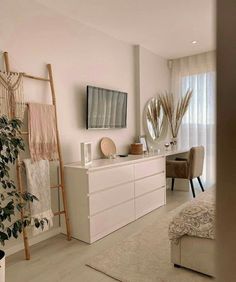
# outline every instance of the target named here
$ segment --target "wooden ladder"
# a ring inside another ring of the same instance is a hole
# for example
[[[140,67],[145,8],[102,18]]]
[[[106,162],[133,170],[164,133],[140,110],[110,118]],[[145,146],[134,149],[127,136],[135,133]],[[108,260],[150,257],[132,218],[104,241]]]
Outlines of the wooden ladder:
[[[23,73],[23,77],[24,77],[36,80],[48,82],[50,86],[52,101],[53,106],[54,104],[56,119],[56,133],[58,153],[59,159],[58,158],[59,164],[59,171],[60,179],[59,184],[51,187],[51,189],[61,189],[63,205],[64,210],[60,210],[60,206],[58,211],[54,213],[54,217],[55,216],[64,214],[67,234],[67,239],[71,241],[71,233],[69,220],[65,188],[64,173],[63,163],[61,149],[59,134],[58,128],[57,115],[56,101],[56,97],[53,79],[52,70],[51,64],[47,64],[48,78],[38,77]],[[22,180],[22,162],[18,156],[16,167],[18,188],[21,193],[24,191]],[[23,238],[24,242],[25,256],[26,260],[30,260],[30,255],[29,242],[26,228],[23,228]],[[8,53],[3,52],[6,72],[10,73],[10,67]],[[22,220],[25,214],[22,210],[21,215]],[[22,132],[22,135],[28,135],[28,132]],[[13,115],[14,118],[14,112]]]

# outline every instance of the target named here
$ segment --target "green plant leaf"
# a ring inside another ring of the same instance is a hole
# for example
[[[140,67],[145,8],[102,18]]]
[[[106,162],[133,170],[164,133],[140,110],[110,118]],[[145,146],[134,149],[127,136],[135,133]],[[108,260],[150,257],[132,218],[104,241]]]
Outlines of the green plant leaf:
[[[8,235],[4,232],[0,231],[0,237],[1,239],[0,240],[1,242],[7,240],[8,240]]]

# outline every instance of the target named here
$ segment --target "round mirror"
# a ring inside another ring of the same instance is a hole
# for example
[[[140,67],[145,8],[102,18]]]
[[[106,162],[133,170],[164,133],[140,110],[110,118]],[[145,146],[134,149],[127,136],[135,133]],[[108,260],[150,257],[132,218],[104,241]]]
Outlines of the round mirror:
[[[165,137],[165,136],[167,132],[167,122],[166,117],[165,115],[159,99],[157,98],[151,98],[147,103],[145,109],[144,117],[145,121],[145,125],[148,133],[150,137],[153,141],[156,141],[161,138]]]

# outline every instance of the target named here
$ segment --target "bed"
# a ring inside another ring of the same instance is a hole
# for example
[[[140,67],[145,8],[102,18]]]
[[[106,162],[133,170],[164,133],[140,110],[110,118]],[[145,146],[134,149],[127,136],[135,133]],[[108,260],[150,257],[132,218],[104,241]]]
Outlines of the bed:
[[[169,228],[169,237],[171,244],[171,262],[177,267],[185,267],[205,274],[211,276],[215,276],[215,254],[214,256],[215,248],[215,189],[210,189],[200,195],[188,203],[176,214],[170,223]]]

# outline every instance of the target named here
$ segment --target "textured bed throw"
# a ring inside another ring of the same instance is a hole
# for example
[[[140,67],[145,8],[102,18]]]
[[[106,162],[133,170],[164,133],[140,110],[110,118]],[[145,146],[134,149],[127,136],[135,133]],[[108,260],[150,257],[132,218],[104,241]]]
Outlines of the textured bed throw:
[[[178,242],[178,239],[185,235],[194,236],[202,238],[215,239],[215,189],[210,189],[202,193],[196,198],[189,202],[173,219],[170,224],[169,229],[169,239]]]
[[[52,105],[32,103],[29,103],[28,121],[29,133],[29,146],[31,158],[34,160],[46,159],[47,160],[58,160],[58,153],[56,133],[56,124],[55,107]]]
[[[31,193],[37,197],[40,201],[34,201],[31,205],[30,203],[30,208],[31,216],[40,219],[47,218],[50,223],[44,225],[44,229],[38,228],[32,228],[33,235],[36,235],[42,232],[47,230],[53,226],[53,213],[51,209],[51,192],[50,187],[49,160],[42,160],[34,162],[30,159],[24,159],[24,162],[26,171],[27,191]],[[33,221],[32,224],[33,226]]]

